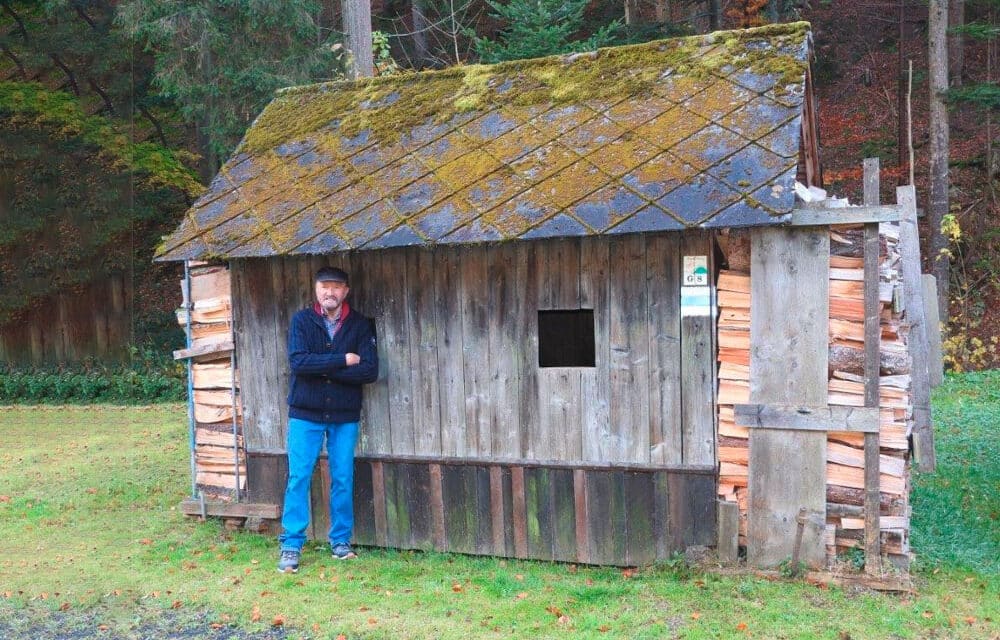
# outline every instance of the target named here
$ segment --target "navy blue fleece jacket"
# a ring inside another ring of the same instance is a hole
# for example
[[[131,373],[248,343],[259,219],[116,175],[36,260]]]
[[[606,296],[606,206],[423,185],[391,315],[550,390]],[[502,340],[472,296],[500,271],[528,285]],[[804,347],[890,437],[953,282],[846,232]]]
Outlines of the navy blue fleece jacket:
[[[358,422],[362,403],[362,385],[374,382],[378,376],[378,360],[376,340],[371,320],[352,310],[345,303],[341,324],[332,342],[329,337],[318,305],[298,311],[291,320],[288,338],[289,365],[291,374],[288,400],[290,417],[323,423],[336,422]],[[346,366],[346,353],[357,353],[362,361],[354,366]]]

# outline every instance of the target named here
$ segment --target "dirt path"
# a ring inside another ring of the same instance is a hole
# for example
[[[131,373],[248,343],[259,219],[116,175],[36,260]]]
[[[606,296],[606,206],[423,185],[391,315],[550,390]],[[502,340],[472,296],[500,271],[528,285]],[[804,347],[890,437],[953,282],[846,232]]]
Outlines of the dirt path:
[[[133,611],[112,611],[103,607],[81,610],[57,611],[35,606],[19,607],[0,602],[0,637],[4,640],[273,640],[285,640],[291,637],[282,627],[276,627],[260,632],[249,632],[220,623],[219,616],[208,612],[168,610],[140,607]]]

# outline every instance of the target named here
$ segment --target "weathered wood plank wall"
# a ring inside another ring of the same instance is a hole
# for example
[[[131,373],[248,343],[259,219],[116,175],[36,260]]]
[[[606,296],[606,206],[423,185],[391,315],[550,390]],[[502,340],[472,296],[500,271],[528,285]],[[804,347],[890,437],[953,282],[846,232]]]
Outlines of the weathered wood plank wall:
[[[647,464],[714,465],[713,353],[711,320],[681,319],[679,309],[682,252],[712,255],[709,235],[657,234],[525,242],[485,246],[395,249],[338,254],[326,257],[293,257],[233,261],[237,349],[243,383],[248,451],[284,452],[287,415],[287,323],[293,312],[311,301],[311,273],[323,263],[340,265],[352,274],[351,304],[376,320],[381,364],[381,378],[367,389],[360,448],[361,453],[512,460],[549,460]],[[538,310],[593,308],[596,350],[594,367],[538,368]]]
[[[447,461],[411,456],[396,459],[379,456],[360,456],[355,462],[355,540],[356,544],[574,562],[636,566],[666,559],[692,545],[709,546],[715,543],[714,469],[710,467],[576,466],[566,464],[524,465],[453,458]],[[314,482],[312,536],[324,540],[328,527],[329,480],[325,457]],[[268,456],[280,466],[284,458]]]
[[[0,361],[17,365],[35,365],[79,362],[88,358],[104,360],[125,360],[128,355],[128,339],[131,328],[131,315],[129,311],[133,294],[130,282],[124,275],[117,275],[89,285],[53,296],[44,304],[27,312],[15,322],[0,326]]]

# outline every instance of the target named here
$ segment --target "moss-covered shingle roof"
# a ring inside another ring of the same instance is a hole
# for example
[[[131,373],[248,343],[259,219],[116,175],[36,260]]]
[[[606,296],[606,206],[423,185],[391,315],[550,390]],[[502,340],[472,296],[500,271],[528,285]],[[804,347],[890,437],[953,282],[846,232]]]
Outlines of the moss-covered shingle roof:
[[[282,91],[262,112],[237,151],[157,252],[161,260],[319,253],[348,249],[652,231],[702,227],[746,226],[779,223],[793,207],[808,49],[808,23],[795,23],[604,49],[591,53],[294,88]]]

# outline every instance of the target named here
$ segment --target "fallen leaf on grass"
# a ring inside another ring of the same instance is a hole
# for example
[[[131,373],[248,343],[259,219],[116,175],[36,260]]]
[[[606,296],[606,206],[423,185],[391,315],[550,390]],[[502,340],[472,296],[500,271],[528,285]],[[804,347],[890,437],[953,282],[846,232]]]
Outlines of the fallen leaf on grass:
[[[171,606],[172,609],[178,609],[182,607],[182,602],[178,600],[174,600]]]
[[[569,623],[569,619],[567,615],[562,615],[557,618],[557,623],[563,625]]]
[[[745,622],[741,622],[736,625],[736,629],[739,631],[744,631],[747,629],[747,625]]]
[[[974,625],[977,621],[977,618],[973,616],[969,616],[964,619],[966,623],[970,625]]]
[[[456,593],[462,592],[463,588],[461,584],[456,582],[457,583],[453,583],[452,587],[452,591]]]
[[[274,616],[271,622],[272,626],[282,626],[285,622],[285,617],[279,614]]]
[[[98,630],[103,632],[108,630],[109,629],[108,625],[104,624],[101,624],[97,626]]]
[[[252,610],[251,617],[251,622],[259,622],[261,618],[261,614],[259,606],[255,604]]]
[[[96,494],[98,490],[98,489],[94,487],[90,487],[86,489],[86,493],[91,494]]]
[[[152,540],[148,538],[144,538],[139,541],[141,545],[147,545],[147,546],[152,544]]]
[[[600,626],[596,629],[600,632],[603,633],[610,631],[611,627],[605,624]]]
[[[13,500],[10,496],[6,495],[0,495],[0,503],[9,503]]]
[[[528,593],[526,592],[521,592],[516,595],[516,599],[518,600],[522,600],[528,597]]]
[[[63,602],[59,608],[60,611],[68,611],[71,607],[70,603],[66,602]]]
[[[515,576],[514,576],[517,581],[523,581],[524,579],[524,578],[523,574],[515,574]]]
[[[622,577],[626,579],[630,579],[636,575],[636,569],[632,568],[626,568],[622,570]]]
[[[558,618],[563,615],[560,609],[550,604],[545,610]]]
[[[376,625],[377,623],[377,619],[375,618],[369,618],[368,621],[367,621],[369,625]]]
[[[921,615],[926,619],[928,619],[932,618],[934,614],[932,612],[928,611],[924,611]]]
[[[700,619],[701,615],[700,612],[696,611],[692,612],[691,616],[690,616],[692,620],[696,620]]]
[[[347,640],[347,636],[343,634],[338,634],[335,640]]]

